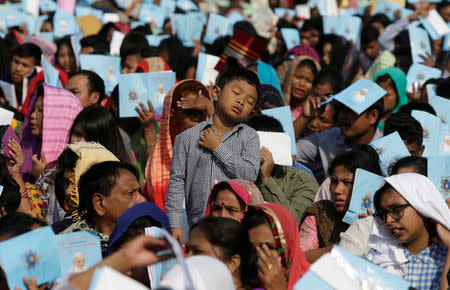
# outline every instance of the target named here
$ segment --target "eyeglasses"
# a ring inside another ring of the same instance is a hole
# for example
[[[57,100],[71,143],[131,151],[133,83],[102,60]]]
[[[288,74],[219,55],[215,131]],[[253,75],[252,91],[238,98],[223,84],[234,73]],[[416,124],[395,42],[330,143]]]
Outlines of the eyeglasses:
[[[386,222],[387,214],[389,214],[393,219],[398,221],[399,220],[403,217],[405,208],[411,205],[409,204],[405,204],[401,205],[395,205],[391,207],[387,210],[377,211],[374,215],[374,216],[379,224],[383,224]]]

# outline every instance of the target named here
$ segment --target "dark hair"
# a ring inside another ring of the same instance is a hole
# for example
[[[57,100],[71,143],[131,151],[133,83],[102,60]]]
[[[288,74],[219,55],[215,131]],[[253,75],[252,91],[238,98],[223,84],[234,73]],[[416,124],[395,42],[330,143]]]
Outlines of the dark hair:
[[[46,226],[46,224],[43,220],[33,217],[28,214],[19,212],[12,212],[1,218],[0,219],[0,237],[8,236],[8,238],[12,238],[28,232],[32,230],[31,227],[35,225]]]
[[[39,46],[36,45],[31,43],[24,43],[16,48],[12,53],[12,56],[23,57],[32,57],[36,66],[40,64],[42,52]]]
[[[21,199],[20,187],[15,180],[10,177],[7,170],[5,162],[0,162],[0,185],[3,186],[0,197],[0,210],[3,206],[7,214],[9,214],[16,211],[20,205]]]
[[[427,112],[435,116],[437,116],[436,112],[433,107],[429,104],[420,102],[411,102],[400,107],[398,111],[396,112],[401,113],[407,113],[405,114],[411,115],[412,111],[414,110],[418,110],[422,111]]]
[[[120,48],[121,65],[123,66],[128,55],[138,54],[141,58],[145,58],[151,56],[151,49],[146,38],[144,34],[137,32],[129,32],[125,37]]]
[[[112,253],[118,250],[127,242],[138,236],[145,234],[145,228],[150,227],[157,227],[161,228],[162,226],[160,223],[149,216],[141,216],[133,221],[129,226],[125,232],[111,245]]]
[[[384,109],[384,98],[382,97],[363,112],[360,114],[368,114],[373,111],[378,111],[379,113],[378,117],[376,121],[373,125],[375,127],[377,127],[383,115]],[[343,105],[339,103],[338,107]]]
[[[436,84],[436,90],[435,88],[436,95],[443,97],[447,99],[450,99],[450,77],[448,77],[444,79],[442,78],[438,79],[437,83]]]
[[[303,67],[307,67],[308,68],[313,72],[314,76],[316,76],[318,72],[317,66],[315,64],[311,59],[304,59],[298,64],[297,68]]]
[[[183,44],[180,39],[176,36],[172,36],[163,40],[162,40],[159,46],[159,52],[162,53],[163,51],[167,52],[168,58],[167,62],[169,66],[176,74],[177,79],[180,80],[184,79],[185,74],[187,70],[187,63],[191,56],[187,48],[183,46]]]
[[[58,172],[55,178],[54,185],[54,189],[55,195],[59,204],[61,208],[64,208],[64,202],[66,199],[65,192],[66,188],[66,184],[64,174],[66,170],[74,171],[76,163],[79,158],[77,154],[70,149],[65,149],[57,159],[57,166]]]
[[[442,0],[444,1],[440,1],[437,5],[436,10],[440,12],[441,9],[446,8],[449,4],[450,6],[450,2],[446,0]]]
[[[306,20],[301,28],[301,32],[304,32],[314,30],[316,30],[320,33],[318,34],[322,34],[323,29],[323,25],[322,18],[320,17],[315,17],[317,18],[313,18]]]
[[[102,100],[103,100],[106,94],[105,93],[105,87],[103,79],[96,73],[92,71],[88,70],[81,70],[79,71],[74,73],[71,77],[77,76],[78,75],[82,75],[87,77],[89,84],[89,94],[91,94],[95,92],[99,94],[99,98],[97,103],[100,104]]]
[[[111,194],[111,190],[116,184],[119,178],[120,174],[119,170],[127,170],[135,176],[138,181],[139,179],[136,169],[133,165],[114,161],[107,161],[98,163],[89,168],[80,178],[78,183],[79,203],[78,213],[91,222],[95,212],[92,202],[93,193],[99,193],[107,197]]]
[[[395,190],[395,188],[390,184],[386,182],[382,187],[377,190],[373,198],[374,206],[375,211],[379,211],[381,208],[381,197],[389,190]]]
[[[201,231],[204,236],[212,245],[220,248],[221,252],[221,257],[225,262],[231,259],[236,254],[241,256],[240,275],[243,286],[247,288],[253,288],[258,273],[257,262],[258,259],[255,247],[250,243],[247,229],[240,223],[231,219],[219,217],[206,217],[203,218],[191,228],[191,232],[196,229]]]
[[[95,105],[84,108],[77,116],[74,120],[69,134],[72,135],[77,125],[81,126],[84,131],[84,138],[90,142],[98,142],[111,152],[123,162],[128,162],[129,158],[121,137],[118,125],[112,113],[102,106]]]
[[[277,119],[270,116],[259,114],[255,114],[257,115],[253,115],[247,119],[245,123],[252,128],[257,131],[274,132],[284,132],[284,130],[281,124]]]
[[[414,171],[419,174],[426,176],[427,176],[427,158],[423,157],[415,156],[408,156],[402,158],[398,160],[390,166],[389,171],[389,175],[393,175],[398,174],[398,173],[401,168],[410,167],[414,167]]]
[[[397,131],[402,139],[408,144],[416,144],[419,146],[421,146],[423,142],[423,129],[420,123],[416,119],[409,115],[405,113],[396,113],[390,115],[387,119],[385,123],[384,131],[384,135],[387,135]]]
[[[322,84],[329,84],[332,88],[333,92],[331,93],[335,94],[339,93],[344,87],[344,81],[341,72],[336,69],[332,67],[326,67],[317,73],[313,83],[313,87],[314,86]]]
[[[369,24],[374,24],[372,23],[377,22],[381,24],[382,24],[383,27],[387,27],[391,22],[389,18],[384,14],[380,13],[378,13],[374,15],[369,19]]]
[[[260,225],[265,224],[269,225],[270,227],[270,222],[266,215],[262,209],[256,209],[253,207],[249,206],[248,210],[243,219],[241,223],[246,227],[247,231]]]
[[[361,32],[361,45],[366,45],[373,41],[378,41],[379,33],[378,29],[370,25],[368,25],[364,27]]]
[[[386,73],[378,77],[376,81],[377,84],[386,83],[393,88],[397,96],[396,101],[396,105],[398,104],[399,100],[398,92],[397,87],[395,83],[392,78],[391,78],[389,74]]]
[[[81,47],[93,47],[93,50],[98,53],[96,54],[101,54],[108,55],[110,51],[110,46],[108,42],[105,39],[98,35],[90,35],[83,37],[80,41],[80,42]]]
[[[329,170],[330,177],[337,166],[343,166],[350,172],[354,174],[357,168],[360,168],[378,175],[383,175],[379,163],[379,157],[375,150],[369,145],[365,144],[361,144],[351,151],[344,152],[337,155],[332,161]]]
[[[261,95],[261,85],[258,76],[252,71],[243,68],[233,67],[234,68],[229,68],[217,78],[217,86],[222,90],[225,86],[225,85],[235,80],[241,80],[245,81],[256,89],[258,97],[258,100]]]

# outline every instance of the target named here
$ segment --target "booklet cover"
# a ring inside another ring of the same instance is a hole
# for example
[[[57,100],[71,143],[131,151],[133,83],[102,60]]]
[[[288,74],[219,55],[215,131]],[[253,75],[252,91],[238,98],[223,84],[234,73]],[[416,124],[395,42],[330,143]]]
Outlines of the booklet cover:
[[[428,177],[433,183],[436,187],[441,193],[444,199],[445,200],[450,197],[450,154],[445,156],[431,156],[427,158],[428,164],[427,169],[428,173]]]
[[[287,134],[278,132],[266,132],[258,131],[260,142],[260,147],[266,147],[272,154],[273,159],[275,164],[288,166],[292,166],[293,162],[291,152],[291,142],[290,138]]]
[[[354,183],[349,208],[344,216],[343,221],[349,224],[351,224],[357,220],[359,214],[367,214],[367,210],[369,209],[374,212],[373,198],[376,192],[384,183],[384,179],[383,177],[365,170],[358,168],[356,170]]]
[[[124,37],[125,39],[125,34],[119,31],[114,30],[113,32],[110,44],[110,55],[115,56],[120,56],[120,48],[122,44]]]
[[[50,64],[47,59],[44,55],[41,55],[41,61],[43,66],[44,76],[44,82],[49,85],[54,87],[63,88],[59,78],[59,71]]]
[[[2,90],[5,97],[6,101],[8,105],[14,108],[17,108],[17,100],[15,90],[15,86],[12,84],[4,81],[0,81],[0,87]]]
[[[175,72],[153,72],[151,73],[143,73],[121,74],[119,77],[119,114],[121,118],[130,117],[137,117],[139,116],[136,109],[140,102],[147,106],[147,100],[151,101],[156,115],[160,115],[162,112],[164,100],[166,95],[175,84]]]
[[[431,100],[430,104],[435,110],[437,114],[437,117],[439,117],[441,121],[441,123],[448,125],[450,125],[450,100],[447,99],[436,95],[434,95]]]
[[[441,133],[441,119],[427,112],[416,110],[412,110],[411,115],[422,125],[423,131],[423,143],[422,143],[425,147],[423,154],[424,157],[432,156],[433,155],[437,155],[439,151],[439,137]]]
[[[339,93],[327,99],[326,101],[322,102],[322,105],[330,102],[334,100],[338,101],[346,106],[352,110],[359,115],[360,114],[372,105],[386,94],[386,91],[374,82],[366,79],[360,79]]]
[[[62,9],[58,8],[55,13],[54,15],[53,22],[54,31],[53,32],[55,37],[57,38],[61,38],[67,35],[75,35],[79,33],[80,29],[76,20],[76,17]]]
[[[105,266],[106,267],[97,268],[95,271],[88,290],[121,290],[125,289],[142,290],[149,290],[149,288],[145,286],[141,283],[109,267]]]
[[[189,13],[190,14],[172,14],[172,28],[183,43],[184,46],[189,47],[193,47],[194,45],[193,39],[200,40],[201,38],[204,24],[198,15],[193,14]]]
[[[99,263],[102,259],[100,240],[96,232],[92,231],[80,231],[76,232],[57,235],[56,239],[58,247],[59,259],[61,267],[61,275],[59,281],[61,281],[71,274],[82,272]]]
[[[409,69],[407,75],[407,91],[409,92],[413,92],[413,86],[416,85],[420,87],[429,79],[434,78],[440,78],[442,73],[439,69],[431,67],[416,63],[413,63]]]
[[[428,11],[428,15],[425,19],[421,17],[420,20],[422,24],[428,32],[433,40],[437,41],[436,40],[444,36],[449,33],[450,33],[450,29],[445,21],[435,9],[431,9],[433,10]]]
[[[297,154],[296,149],[296,142],[294,129],[293,124],[291,111],[290,106],[281,106],[283,107],[279,107],[270,109],[262,110],[261,114],[266,115],[272,117],[278,120],[282,125],[285,133],[290,137],[291,141],[291,152],[292,156]]]
[[[403,7],[400,4],[388,1],[382,1],[378,0],[376,3],[374,14],[376,14],[380,13],[386,15],[392,21],[396,20],[394,15],[397,10],[402,10]]]
[[[168,15],[166,14],[166,10],[163,8],[157,5],[153,4],[142,4],[141,9],[139,15],[139,20],[148,23],[154,23],[157,27],[162,28],[165,20]]]
[[[49,225],[29,232],[0,243],[0,263],[6,275],[8,284],[10,289],[14,289],[18,287],[22,289],[28,289],[22,278],[36,276],[37,285],[55,281],[60,275],[60,267],[59,258],[55,251],[57,245],[54,232]]]
[[[198,58],[196,74],[196,79],[206,86],[214,85],[217,77],[219,73],[215,68],[219,61],[220,61],[220,57],[200,52]]]
[[[290,20],[293,20],[296,15],[296,11],[294,9],[280,8],[275,8],[274,11],[276,15],[280,18],[284,18],[286,14],[287,14]]]
[[[328,17],[323,17],[323,25],[325,34],[336,34],[341,36],[350,41],[354,41],[352,42],[359,47],[360,43],[360,36],[362,25],[362,21],[360,17],[354,16],[331,17],[327,16]]]
[[[395,132],[372,142],[370,144],[376,151],[379,156],[379,160],[383,175],[388,175],[388,170],[390,165],[403,157],[410,156],[410,152],[408,150],[405,144],[398,133],[399,132]]]
[[[160,44],[162,40],[166,39],[170,37],[170,35],[164,34],[160,35],[146,35],[146,38],[149,45],[153,47],[159,47]]]
[[[86,54],[80,54],[80,63],[81,69],[90,70],[96,72],[103,80],[105,84],[105,90],[107,94],[111,93],[117,84],[120,73],[120,57],[104,55]]]
[[[203,40],[204,43],[209,44],[213,44],[213,43],[217,38],[225,36],[228,35],[230,22],[228,18],[221,15],[214,13],[209,14],[209,19],[206,30]]]
[[[431,47],[427,32],[423,29],[418,27],[409,27],[409,33],[411,49],[411,53],[414,64],[420,64],[424,62],[424,59],[419,55],[427,56],[427,52],[432,55]]]
[[[14,117],[14,112],[1,107],[0,108],[0,125],[11,125],[12,122]],[[3,150],[4,151],[2,147],[0,150],[0,152],[1,154]],[[1,193],[0,195],[1,197]],[[2,144],[3,146],[3,143]]]
[[[75,14],[77,17],[81,17],[91,15],[96,17],[100,20],[104,19],[103,18],[103,12],[102,10],[93,8],[89,6],[79,5],[78,4],[75,8]]]
[[[300,45],[301,41],[300,38],[300,34],[298,30],[294,28],[281,28],[281,33],[286,46],[288,50],[289,50],[294,47]]]

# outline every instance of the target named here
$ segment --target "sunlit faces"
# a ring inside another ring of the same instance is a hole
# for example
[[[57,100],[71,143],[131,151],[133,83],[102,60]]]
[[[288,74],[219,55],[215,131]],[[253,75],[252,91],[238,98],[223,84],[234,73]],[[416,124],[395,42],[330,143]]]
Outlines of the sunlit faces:
[[[249,239],[252,244],[256,247],[261,247],[265,244],[274,255],[275,253],[278,257],[279,256],[276,245],[272,230],[270,226],[268,220],[267,223],[264,223],[255,227],[251,229],[249,229]]]
[[[90,93],[90,85],[89,80],[87,76],[82,74],[77,74],[77,75],[70,77],[67,82],[65,88],[73,93],[80,101],[84,109],[85,108],[92,105],[97,104],[100,95],[94,92]]]
[[[38,97],[35,104],[34,109],[30,117],[31,118],[30,122],[31,128],[31,134],[35,136],[42,136],[43,126],[43,96],[39,96],[41,97]]]
[[[341,165],[339,165],[334,169],[331,177],[330,178],[330,191],[332,196],[332,200],[335,207],[338,212],[344,214],[348,209],[351,197],[351,194],[353,186],[353,180],[354,174]]]
[[[231,123],[236,124],[246,120],[247,118],[253,110],[258,100],[258,92],[254,86],[243,80],[234,80],[228,83],[221,89],[219,89],[218,93],[215,93],[213,97],[216,102],[215,107],[215,114],[221,116]]]
[[[395,89],[390,85],[390,81],[386,81],[378,83],[379,86],[383,88],[386,92],[386,93],[383,98],[384,100],[384,114],[387,114],[393,111],[397,105],[398,101],[398,95]]]
[[[233,219],[240,222],[243,216],[244,211],[244,207],[243,202],[240,201],[235,193],[228,189],[224,189],[218,191],[215,196],[214,200],[212,202],[211,206],[211,210],[212,216],[228,218]]]
[[[74,73],[76,69],[76,62],[74,53],[72,49],[69,45],[65,44],[62,44],[59,49],[58,52],[56,60],[57,64],[57,66],[61,68],[64,72],[70,75]]]
[[[28,75],[32,72],[33,68],[35,65],[34,58],[32,57],[25,57],[13,56],[12,59],[10,67],[11,79],[13,84],[18,84],[22,83],[24,77]]]
[[[304,101],[311,91],[315,75],[313,71],[307,66],[301,65],[296,70],[292,77],[291,82],[291,98],[298,100],[296,101]]]

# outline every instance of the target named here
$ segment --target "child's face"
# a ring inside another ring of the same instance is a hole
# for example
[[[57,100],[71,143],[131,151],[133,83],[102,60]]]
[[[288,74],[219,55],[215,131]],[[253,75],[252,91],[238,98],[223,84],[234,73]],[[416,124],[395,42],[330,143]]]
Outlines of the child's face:
[[[408,143],[404,140],[403,140],[408,150],[412,156],[422,156],[423,152],[425,148],[425,146],[424,145],[420,145],[415,142],[414,142],[410,144],[406,144]]]
[[[343,136],[350,138],[355,137],[362,136],[368,132],[372,125],[376,122],[377,118],[376,116],[373,116],[372,112],[364,112],[359,115],[346,106],[341,106],[339,110],[338,124],[341,129]]]
[[[388,81],[378,83],[378,85],[384,89],[387,92],[385,96],[383,97],[384,101],[384,114],[388,114],[394,110],[397,104],[398,100],[398,96],[396,90],[390,85]]]
[[[75,257],[73,263],[73,264],[79,268],[83,268],[85,264],[85,260],[84,256],[80,256],[82,255]]]
[[[254,86],[243,80],[233,80],[225,85],[214,98],[216,102],[215,107],[215,115],[222,117],[235,124],[239,123],[247,119],[247,118],[253,110],[258,100],[258,94],[256,89]]]
[[[345,213],[348,209],[351,197],[351,194],[353,186],[353,180],[354,174],[345,168],[344,166],[340,165],[335,168],[331,177],[330,187],[330,191],[332,196],[332,200],[336,209],[340,213]]]
[[[381,51],[381,49],[379,43],[376,41],[374,40],[370,42],[364,47],[364,51],[368,58],[372,61],[374,61],[379,55]]]
[[[307,96],[311,93],[313,81],[315,76],[313,72],[309,67],[305,66],[299,66],[296,70],[291,80],[291,97],[297,100],[305,100]]]
[[[308,136],[321,132],[334,126],[335,124],[335,116],[336,112],[334,108],[330,105],[327,105],[324,112],[318,116],[312,119],[308,124],[305,130],[305,134]]]
[[[394,210],[396,206],[409,204],[398,192],[393,189],[388,189],[382,196],[380,200],[380,211],[385,211],[390,209],[395,217],[396,213],[399,218],[395,219],[389,214],[386,215],[386,219],[385,228],[399,243],[404,244],[407,248],[420,241],[424,241],[424,243],[428,243],[428,239],[429,235],[425,223],[425,219],[411,206],[406,206],[403,210],[403,214],[401,209]]]

